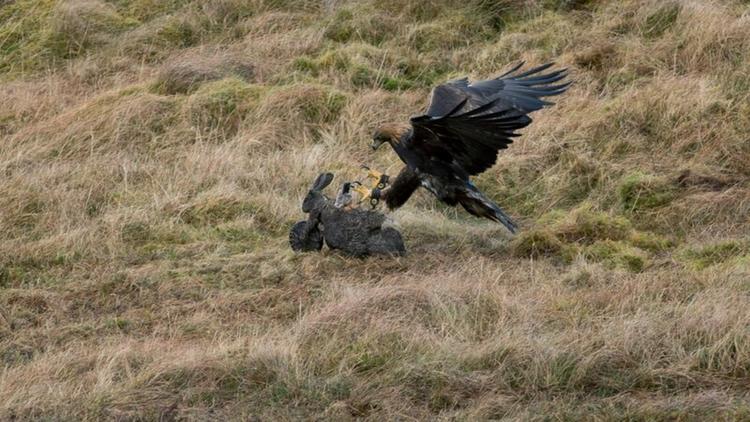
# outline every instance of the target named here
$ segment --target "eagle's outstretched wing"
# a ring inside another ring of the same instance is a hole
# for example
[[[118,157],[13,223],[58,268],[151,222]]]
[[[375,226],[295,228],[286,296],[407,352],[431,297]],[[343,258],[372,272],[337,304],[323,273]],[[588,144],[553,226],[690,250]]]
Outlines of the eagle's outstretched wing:
[[[528,114],[552,103],[546,101],[542,98],[564,93],[570,83],[555,84],[567,76],[566,69],[542,73],[554,64],[550,63],[517,74],[522,62],[509,71],[495,79],[471,83],[466,78],[455,80],[439,86],[433,90],[426,114],[412,118],[413,136],[412,148],[427,157],[440,159],[457,164],[469,175],[476,175],[494,165],[499,150],[507,148],[513,137],[520,136],[515,131],[529,125],[532,121]]]

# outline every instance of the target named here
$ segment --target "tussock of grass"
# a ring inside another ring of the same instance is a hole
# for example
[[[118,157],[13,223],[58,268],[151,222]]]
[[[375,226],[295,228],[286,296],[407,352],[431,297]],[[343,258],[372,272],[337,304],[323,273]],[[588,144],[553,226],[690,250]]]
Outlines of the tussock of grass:
[[[627,211],[634,212],[656,208],[667,204],[675,197],[675,189],[668,181],[640,173],[634,173],[624,177],[619,189],[619,193],[621,204]]]
[[[678,2],[671,2],[667,1],[660,8],[656,10],[647,17],[642,31],[643,36],[648,39],[658,38],[675,23],[682,7]]]
[[[712,244],[688,249],[683,252],[684,259],[691,265],[700,270],[707,268],[713,265],[719,264],[740,256],[750,253],[750,244],[746,241],[741,241],[727,240],[729,241],[720,242]]]
[[[524,232],[515,240],[514,251],[517,254],[524,257],[537,258],[545,256],[552,256],[560,254],[563,251],[564,245],[562,241],[558,239],[556,235],[546,230],[533,230],[535,231]]]
[[[164,94],[180,94],[189,93],[197,89],[203,82],[221,79],[223,77],[235,76],[244,80],[252,80],[254,73],[254,68],[252,64],[227,54],[218,54],[202,51],[196,51],[191,54],[179,56],[175,58],[161,69],[153,86],[154,91]]]
[[[350,84],[356,89],[364,89],[379,87],[388,91],[396,91],[431,86],[439,77],[447,72],[448,68],[445,63],[440,63],[436,60],[428,61],[424,58],[407,52],[394,53],[390,51],[367,44],[352,42],[345,46],[325,50],[315,57],[305,56],[299,57],[292,62],[292,69],[320,78],[340,81],[342,75],[346,75]]]
[[[56,123],[63,126],[62,131],[50,124],[30,128],[28,132],[21,134],[29,139],[56,139],[57,142],[49,145],[49,149],[43,152],[48,157],[70,157],[90,154],[92,150],[152,149],[161,147],[160,142],[167,132],[175,128],[179,122],[179,101],[143,92],[138,89],[104,96],[58,117]]]
[[[53,10],[50,18],[47,42],[47,49],[56,56],[64,59],[74,57],[97,45],[101,45],[111,40],[111,35],[124,30],[137,24],[136,21],[129,20],[121,16],[113,6],[98,0],[67,0],[57,4]]]
[[[745,4],[740,1],[514,1],[295,0],[41,1],[17,0],[0,5],[0,373],[0,419],[413,420],[623,420],[743,420],[748,418],[748,268],[750,84],[750,35]],[[329,192],[357,176],[360,162],[395,175],[402,165],[391,152],[367,152],[373,127],[385,121],[403,121],[424,108],[432,85],[456,77],[489,78],[522,59],[531,65],[553,60],[570,69],[575,85],[551,108],[533,115],[534,121],[475,183],[520,223],[520,233],[513,238],[502,227],[440,204],[421,189],[407,205],[390,216],[403,232],[410,254],[398,259],[350,260],[332,251],[297,255],[288,249],[288,227],[302,218],[299,202],[320,170],[337,173]]]
[[[5,4],[0,9],[0,45],[0,72],[19,72],[29,68],[34,68],[33,56],[39,54],[43,47],[45,37],[44,30],[55,2],[51,1],[24,0]]]
[[[633,246],[649,252],[656,253],[667,251],[675,246],[675,241],[666,237],[652,233],[635,231],[630,236],[629,241]]]
[[[558,262],[571,263],[578,257],[601,263],[610,268],[621,268],[635,272],[641,272],[646,268],[651,257],[669,250],[675,246],[674,241],[654,233],[635,230],[628,219],[594,211],[584,205],[567,215],[561,212],[548,213],[538,220],[537,227],[522,234],[514,241],[513,250],[516,255],[529,258],[552,257]]]
[[[598,241],[591,245],[585,248],[584,254],[597,262],[602,262],[611,267],[621,267],[634,272],[639,272],[643,271],[647,263],[647,257],[645,253],[622,242],[617,242],[609,240]]]
[[[260,96],[262,89],[248,84],[240,79],[232,78],[228,78],[205,84],[192,94],[186,103],[186,111],[190,123],[201,131],[223,138],[236,132],[243,117],[253,106]]]
[[[620,240],[626,238],[632,229],[630,221],[623,217],[615,216],[605,213],[592,210],[586,205],[575,210],[563,220],[555,224],[557,235],[570,242],[586,243],[590,243],[600,240]]]
[[[324,38],[340,43],[356,42],[359,41],[374,45],[378,45],[387,39],[397,34],[400,29],[397,20],[390,16],[385,14],[374,12],[365,8],[339,8],[327,24],[324,31]]]
[[[484,22],[473,19],[461,13],[457,13],[447,17],[435,20],[428,23],[423,23],[411,30],[407,36],[408,41],[414,49],[420,52],[434,51],[439,48],[456,48],[482,38],[489,38],[495,29],[485,24]]]
[[[263,119],[272,116],[278,117],[284,124],[268,129],[284,139],[296,136],[303,132],[307,133],[312,137],[319,137],[319,128],[334,121],[340,114],[348,101],[348,95],[330,86],[304,83],[278,87],[268,91],[261,101],[257,110],[258,118]]]
[[[183,15],[168,15],[156,18],[138,27],[127,33],[122,41],[117,47],[125,53],[139,56],[148,61],[155,61],[163,58],[175,49],[181,49],[193,46],[200,42],[201,34],[200,22],[191,14]]]

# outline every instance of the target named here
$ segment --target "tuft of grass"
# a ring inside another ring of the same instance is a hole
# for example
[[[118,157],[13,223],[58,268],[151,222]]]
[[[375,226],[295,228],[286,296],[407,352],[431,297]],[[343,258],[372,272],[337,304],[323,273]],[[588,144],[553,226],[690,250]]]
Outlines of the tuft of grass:
[[[536,258],[548,256],[554,256],[559,254],[563,251],[564,245],[562,241],[553,233],[548,230],[532,230],[523,232],[514,240],[513,249],[514,253],[519,256],[531,258]]]
[[[726,262],[734,258],[750,253],[750,245],[747,241],[737,240],[729,240],[698,247],[689,248],[682,253],[683,258],[691,265],[698,270],[702,270],[712,266]]]
[[[654,253],[659,253],[667,251],[675,247],[676,243],[674,240],[654,233],[648,232],[634,231],[628,240],[630,244],[640,249]]]
[[[0,8],[0,54],[0,72],[13,73],[38,68],[42,62],[36,57],[44,52],[47,23],[50,18],[55,1],[49,1],[21,0],[3,4]]]
[[[560,263],[571,264],[580,256],[589,261],[601,263],[610,268],[621,268],[633,272],[640,272],[646,270],[652,256],[671,250],[675,245],[674,241],[653,233],[634,230],[628,219],[593,210],[586,204],[569,213],[559,210],[547,213],[538,219],[536,227],[519,235],[513,242],[513,251],[516,256],[531,258],[550,257]]]
[[[315,57],[305,56],[296,58],[291,65],[294,70],[306,73],[314,77],[327,77],[335,74],[338,78],[342,73],[347,75],[349,81],[353,87],[362,89],[380,87],[388,91],[395,91],[409,89],[417,85],[424,85],[422,75],[410,74],[412,70],[404,59],[394,60],[396,56],[378,48],[365,44],[353,43],[341,48],[327,49]]]
[[[585,248],[584,253],[586,257],[596,262],[601,262],[610,267],[620,267],[633,272],[642,272],[648,264],[648,257],[644,252],[623,242],[618,242],[610,240],[602,240],[594,243]]]
[[[643,36],[648,39],[653,39],[661,37],[676,21],[680,13],[682,7],[679,2],[671,1],[666,1],[656,10],[646,18],[642,32]]]
[[[244,214],[251,212],[253,208],[249,202],[240,198],[228,195],[215,196],[209,195],[205,195],[197,199],[180,213],[180,217],[186,224],[201,225],[217,224],[219,222],[230,221]]]
[[[592,0],[546,0],[542,3],[544,7],[556,10],[573,10],[584,9],[596,2]]]
[[[148,224],[143,222],[134,221],[124,224],[120,231],[123,242],[135,244],[142,244],[152,239],[152,231]]]
[[[468,44],[480,37],[487,36],[489,30],[480,25],[477,27],[476,22],[460,14],[457,14],[452,17],[421,24],[412,29],[409,34],[408,39],[411,47],[420,52],[434,51],[440,48],[457,48]]]
[[[379,45],[390,38],[397,34],[399,30],[399,26],[396,20],[387,14],[375,12],[364,7],[345,7],[337,10],[327,23],[323,34],[324,38],[338,43],[363,42],[374,45]]]
[[[111,42],[113,35],[137,25],[137,21],[121,16],[113,6],[98,0],[67,0],[57,3],[52,11],[48,22],[49,28],[45,42],[47,51],[59,58],[66,59],[78,56],[95,47]]]
[[[272,89],[264,98],[261,105],[261,113],[270,114],[276,113],[289,116],[301,116],[301,120],[309,124],[316,124],[329,123],[336,119],[347,103],[348,99],[346,94],[328,86],[312,84],[296,84]]]
[[[212,133],[223,138],[231,135],[237,131],[238,127],[244,116],[258,101],[264,89],[248,84],[242,80],[235,78],[226,78],[221,80],[204,84],[194,93],[188,99],[185,105],[188,118],[191,124],[203,133]]]
[[[48,149],[35,152],[50,158],[61,157],[80,157],[97,150],[154,150],[162,148],[165,135],[180,126],[180,101],[144,92],[141,88],[118,91],[96,99],[58,117],[63,127],[59,130],[44,126],[34,128],[26,134],[31,138],[50,138],[58,141]],[[96,214],[95,207],[87,209],[89,213]]]
[[[664,206],[668,204],[675,198],[676,194],[675,188],[671,183],[664,179],[638,172],[635,172],[624,177],[619,187],[619,191],[620,203],[625,210],[631,212],[636,212],[648,210]]]
[[[156,93],[172,95],[190,93],[196,90],[204,82],[217,80],[226,77],[233,77],[248,81],[253,79],[255,73],[253,65],[230,55],[195,52],[191,54],[177,56],[161,69],[151,89]]]
[[[127,54],[139,56],[148,61],[156,61],[162,59],[175,50],[195,46],[200,42],[201,36],[200,22],[192,14],[168,15],[154,19],[146,24],[133,30],[126,34],[123,41],[117,47]]]
[[[614,215],[607,213],[593,210],[587,205],[583,205],[575,210],[563,220],[556,224],[556,231],[557,235],[569,242],[588,243],[592,243],[599,240],[621,240],[627,238],[631,232],[632,226],[629,220],[623,217]]]

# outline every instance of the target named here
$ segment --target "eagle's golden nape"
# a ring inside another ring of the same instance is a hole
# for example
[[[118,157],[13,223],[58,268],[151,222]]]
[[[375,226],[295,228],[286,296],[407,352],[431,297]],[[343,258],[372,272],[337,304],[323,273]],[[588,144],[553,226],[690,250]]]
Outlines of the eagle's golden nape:
[[[389,143],[392,145],[395,143],[399,143],[404,135],[409,129],[408,125],[392,123],[388,123],[380,126],[373,133],[371,147],[376,151],[383,143]]]

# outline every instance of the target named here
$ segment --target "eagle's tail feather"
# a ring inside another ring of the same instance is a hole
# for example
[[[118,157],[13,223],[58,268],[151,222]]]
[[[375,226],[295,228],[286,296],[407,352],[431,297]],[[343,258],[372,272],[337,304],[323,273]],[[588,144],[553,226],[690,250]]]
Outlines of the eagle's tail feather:
[[[510,232],[516,234],[517,226],[512,220],[499,206],[490,200],[483,194],[472,184],[468,183],[466,189],[458,197],[458,201],[466,211],[475,216],[487,218],[500,223],[504,225]]]

